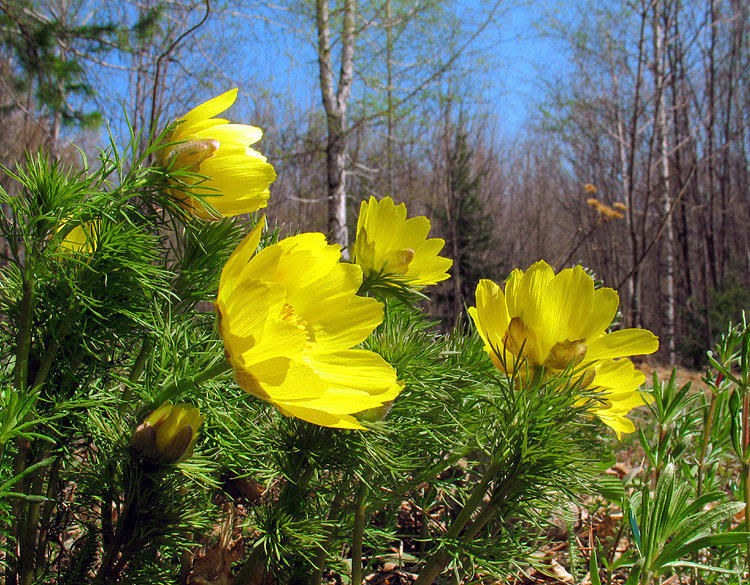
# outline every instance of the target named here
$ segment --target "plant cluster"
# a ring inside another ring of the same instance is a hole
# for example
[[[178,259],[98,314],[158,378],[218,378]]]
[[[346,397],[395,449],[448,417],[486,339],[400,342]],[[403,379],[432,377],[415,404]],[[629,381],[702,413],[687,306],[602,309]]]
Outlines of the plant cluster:
[[[375,569],[413,576],[416,585],[507,576],[543,563],[537,553],[551,514],[603,485],[614,437],[636,430],[627,413],[647,403],[659,420],[659,446],[639,431],[654,472],[654,492],[643,482],[625,505],[637,550],[617,556],[603,550],[599,557],[611,580],[615,568],[630,567],[629,582],[646,584],[677,567],[716,568],[708,560],[689,557],[702,549],[746,542],[746,532],[708,534],[714,526],[745,506],[731,502],[704,510],[721,495],[711,481],[713,466],[723,465],[712,437],[725,436],[742,461],[740,491],[747,499],[750,453],[747,443],[748,328],[732,332],[719,352],[706,427],[726,408],[732,424],[716,424],[704,434],[695,474],[680,484],[672,461],[680,459],[676,427],[696,418],[678,416],[688,394],[658,383],[653,398],[641,389],[645,377],[626,356],[655,352],[659,341],[646,329],[610,330],[619,303],[615,290],[598,286],[580,266],[555,272],[546,262],[513,272],[503,287],[485,279],[478,284],[471,322],[441,335],[422,308],[426,288],[447,278],[451,261],[440,256],[443,240],[428,237],[430,223],[387,198],[362,203],[351,263],[321,234],[304,233],[284,238],[261,217],[241,218],[266,205],[275,173],[264,157],[248,146],[260,139],[261,130],[215,118],[234,101],[234,90],[197,107],[138,152],[139,136],[126,156],[113,145],[101,152],[97,166],[75,171],[39,155],[6,172],[18,183],[18,195],[0,194],[8,212],[0,224],[10,250],[2,271],[0,338],[0,539],[5,585],[135,583],[319,584],[343,579],[358,584]],[[592,580],[599,577],[596,554],[591,556]]]

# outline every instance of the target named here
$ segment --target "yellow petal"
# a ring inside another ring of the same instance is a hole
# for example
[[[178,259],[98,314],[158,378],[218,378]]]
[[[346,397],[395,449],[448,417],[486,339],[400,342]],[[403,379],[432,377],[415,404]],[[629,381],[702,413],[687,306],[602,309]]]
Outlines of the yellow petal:
[[[490,280],[482,279],[477,286],[476,293],[476,309],[472,317],[479,332],[485,342],[497,344],[502,341],[509,324],[510,318],[506,305],[506,298],[501,288],[495,283]]]
[[[233,104],[237,97],[238,89],[235,88],[209,100],[198,106],[186,114],[182,119],[183,122],[179,128],[183,132],[200,122],[207,120],[226,110]]]
[[[246,147],[257,142],[262,138],[263,134],[262,129],[249,125],[230,123],[204,129],[195,134],[200,138],[210,138],[220,141],[220,149],[224,150],[228,150],[232,148],[237,148],[244,154]]]
[[[611,428],[616,432],[618,439],[621,439],[622,433],[630,433],[634,431],[635,427],[634,423],[623,415],[623,414],[611,412],[607,410],[597,410],[595,413],[602,422]]]
[[[236,281],[248,263],[258,247],[262,233],[262,230],[265,225],[265,214],[250,232],[235,249],[225,264],[221,274],[218,294],[219,300],[223,300],[234,291]]]
[[[619,302],[619,296],[614,289],[604,287],[596,290],[589,310],[587,315],[581,314],[578,322],[578,326],[572,325],[575,329],[577,335],[584,338],[591,339],[605,332],[612,322],[615,316]]]
[[[309,325],[312,332],[317,349],[324,350],[349,348],[364,341],[369,335],[383,320],[383,305],[371,296],[367,298],[354,296],[348,301],[347,305],[339,309],[333,314],[317,319]]]
[[[239,357],[262,340],[265,324],[269,317],[270,305],[270,292],[268,286],[253,280],[244,290],[242,295],[231,295],[225,300],[219,299],[216,304],[220,316],[219,325],[220,332],[225,343],[225,347],[230,357]]]
[[[299,276],[294,280],[288,288],[288,298],[300,315],[306,320],[312,324],[330,323],[331,318],[338,320],[337,315],[347,312],[350,302],[354,303],[350,310],[356,310],[356,307],[366,307],[371,306],[371,300],[365,303],[353,300],[354,294],[362,282],[362,275],[361,270],[357,265],[343,264],[337,261],[326,270],[313,270],[307,271],[300,267],[298,272]],[[372,322],[371,317],[378,311],[373,304],[371,309],[363,310],[362,317]],[[375,328],[382,320],[382,317],[371,329]]]
[[[612,359],[597,364],[593,385],[613,389],[623,392],[632,392],[638,389],[640,385],[645,382],[645,376],[641,371],[636,370],[632,362],[627,359],[620,359],[616,360]]]
[[[517,305],[518,292],[523,280],[524,272],[519,269],[514,269],[505,281],[505,298],[509,316],[519,316]]]
[[[294,324],[272,316],[265,321],[262,337],[262,343],[259,343],[254,347],[242,354],[243,359],[249,364],[270,359],[274,357],[281,356],[296,360],[301,360],[307,339],[305,331]]]
[[[658,338],[648,330],[638,329],[624,329],[600,337],[590,342],[585,360],[590,361],[653,353],[659,348]]]
[[[395,384],[385,392],[374,395],[364,391],[351,389],[329,389],[322,397],[312,400],[286,402],[285,405],[292,406],[299,406],[325,412],[336,415],[353,414],[377,407],[394,400],[402,390],[402,384]]]
[[[390,390],[396,382],[396,371],[379,354],[363,349],[348,349],[336,351],[316,351],[308,353],[305,360],[314,369],[318,376],[327,383],[330,388],[339,389],[357,389],[373,394],[381,394]]]
[[[274,403],[284,415],[296,417],[316,425],[335,428],[364,430],[364,428],[354,417],[345,415],[337,415],[314,409],[287,403]]]
[[[300,400],[311,400],[321,396],[327,391],[327,386],[308,365],[282,357],[276,357],[267,360],[235,368],[235,375],[238,385],[246,391],[260,398],[274,402],[280,402]]]
[[[545,337],[555,342],[559,341],[586,338],[578,332],[580,326],[588,317],[591,310],[594,296],[594,283],[579,265],[571,269],[562,270],[552,278],[547,287],[545,301],[542,308]]]
[[[357,225],[357,235],[353,249],[353,262],[361,266],[365,274],[372,277],[398,277],[399,281],[414,287],[421,287],[436,283],[449,277],[446,271],[452,264],[452,260],[438,257],[444,245],[444,241],[439,239],[427,239],[430,228],[430,220],[423,216],[407,219],[406,207],[403,203],[397,206],[389,196],[378,201],[372,197],[368,202],[362,202]]]
[[[543,318],[542,308],[543,304],[552,300],[546,292],[547,287],[554,276],[554,271],[545,261],[539,261],[534,264],[524,273],[519,286],[515,292],[515,313],[510,316],[519,316],[530,330],[541,331],[545,324]]]

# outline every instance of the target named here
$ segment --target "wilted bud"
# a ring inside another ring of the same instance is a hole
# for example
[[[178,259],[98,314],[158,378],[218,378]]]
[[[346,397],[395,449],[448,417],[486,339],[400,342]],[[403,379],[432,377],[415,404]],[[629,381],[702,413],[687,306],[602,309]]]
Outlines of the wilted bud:
[[[131,447],[146,459],[165,464],[173,464],[181,462],[190,457],[197,438],[198,431],[205,418],[196,407],[186,404],[173,405],[170,401],[166,401],[146,418],[136,429],[131,437]]]

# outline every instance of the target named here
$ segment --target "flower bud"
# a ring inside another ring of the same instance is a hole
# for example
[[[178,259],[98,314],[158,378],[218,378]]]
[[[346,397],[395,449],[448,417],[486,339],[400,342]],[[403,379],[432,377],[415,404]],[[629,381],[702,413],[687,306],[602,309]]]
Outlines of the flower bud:
[[[58,245],[57,249],[58,253],[69,256],[73,256],[84,257],[89,256],[95,252],[98,246],[100,227],[100,221],[84,222],[72,228]],[[64,229],[67,223],[67,219],[60,224],[57,230],[58,233]]]
[[[205,418],[196,407],[186,404],[173,405],[170,401],[166,401],[143,421],[132,434],[130,443],[132,448],[144,458],[164,464],[174,464],[185,460],[190,457],[197,438],[198,431]]]

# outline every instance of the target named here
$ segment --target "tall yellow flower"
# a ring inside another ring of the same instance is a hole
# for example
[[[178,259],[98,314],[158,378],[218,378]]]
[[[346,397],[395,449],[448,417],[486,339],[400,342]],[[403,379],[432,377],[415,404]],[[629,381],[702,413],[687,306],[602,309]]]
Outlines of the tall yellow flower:
[[[362,201],[357,226],[357,233],[354,248],[353,262],[361,266],[366,278],[385,279],[392,278],[398,282],[416,288],[431,285],[448,278],[447,270],[451,267],[453,261],[438,255],[445,243],[441,238],[427,238],[430,228],[430,220],[423,216],[406,219],[406,208],[403,203],[396,206],[391,198],[387,197],[378,201],[372,196],[368,202]]]
[[[477,306],[468,309],[495,367],[510,374],[523,358],[529,366],[557,373],[571,366],[580,371],[594,372],[595,376],[589,387],[602,389],[606,406],[596,412],[602,420],[620,432],[625,432],[624,415],[640,397],[636,398],[637,388],[644,379],[628,360],[616,360],[627,356],[652,353],[658,349],[658,338],[649,331],[641,329],[627,329],[606,333],[615,315],[619,302],[618,294],[611,288],[595,289],[593,281],[580,266],[560,271],[557,275],[545,261],[539,261],[524,272],[516,269],[506,282],[505,290],[490,280],[481,280],[476,291]]]
[[[220,318],[220,331],[239,386],[249,393],[272,403],[285,415],[294,416],[318,425],[341,428],[363,428],[352,415],[387,403],[398,395],[402,387],[393,368],[378,354],[362,349],[349,349],[364,340],[383,319],[383,305],[374,299],[355,296],[362,282],[362,270],[357,266],[340,262],[340,246],[328,244],[321,233],[306,233],[285,239],[254,254],[260,240],[262,221],[233,252],[222,272],[216,305]]]
[[[188,185],[180,189],[174,188],[169,191],[184,208],[197,217],[208,220],[248,213],[266,206],[269,195],[269,186],[276,178],[275,171],[264,156],[249,146],[262,138],[262,131],[256,127],[230,123],[224,119],[213,117],[229,108],[237,98],[237,89],[233,89],[196,107],[181,118],[178,125],[167,137],[168,145],[160,151],[161,164],[172,170],[187,170],[205,177],[185,177],[180,179]],[[191,195],[202,197],[214,210],[208,210],[198,198]]]

